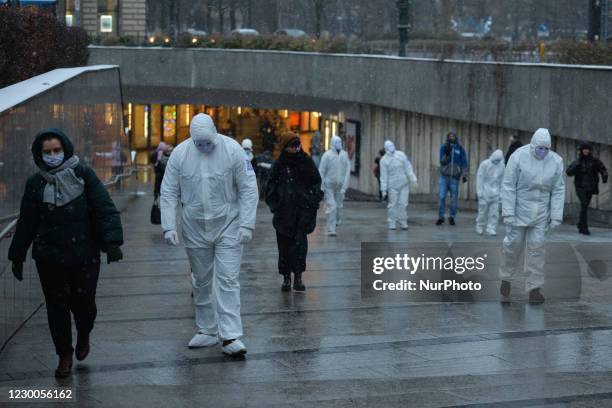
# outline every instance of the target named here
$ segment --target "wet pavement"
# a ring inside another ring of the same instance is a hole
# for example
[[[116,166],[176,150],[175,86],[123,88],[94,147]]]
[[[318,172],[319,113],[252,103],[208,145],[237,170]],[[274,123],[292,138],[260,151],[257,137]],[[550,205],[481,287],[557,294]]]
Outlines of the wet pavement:
[[[0,388],[74,386],[79,406],[222,407],[360,407],[593,407],[612,406],[612,305],[607,301],[608,287],[605,279],[596,280],[583,276],[582,299],[569,302],[548,302],[542,306],[529,306],[520,292],[512,302],[444,303],[385,302],[378,299],[360,298],[360,242],[451,242],[501,242],[502,237],[478,237],[473,230],[474,213],[460,214],[457,227],[433,225],[436,211],[424,204],[409,207],[409,231],[387,231],[384,206],[373,202],[347,202],[337,238],[326,237],[321,226],[311,235],[305,293],[282,293],[276,267],[276,244],[268,209],[260,205],[256,235],[245,251],[241,275],[243,320],[248,356],[242,361],[223,356],[219,347],[191,350],[185,346],[195,332],[190,294],[189,268],[183,248],[165,246],[158,227],[148,223],[151,200],[144,196],[134,201],[122,217],[126,235],[125,260],[117,264],[103,265],[98,290],[98,317],[93,334],[91,355],[84,362],[76,364],[72,378],[57,381],[53,376],[56,361],[43,307],[14,338],[0,357]],[[553,233],[550,240],[577,244],[586,240],[566,224]],[[588,242],[612,243],[612,230],[594,228]],[[323,210],[318,225],[324,226]]]

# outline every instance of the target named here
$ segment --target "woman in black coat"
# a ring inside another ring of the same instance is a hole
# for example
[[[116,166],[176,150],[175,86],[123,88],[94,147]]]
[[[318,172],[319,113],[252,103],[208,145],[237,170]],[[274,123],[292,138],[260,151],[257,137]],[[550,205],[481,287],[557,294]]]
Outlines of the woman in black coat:
[[[33,158],[40,171],[30,177],[27,181],[15,233],[9,251],[13,273],[18,280],[23,280],[23,266],[29,246],[33,243],[32,257],[35,261],[46,303],[49,327],[59,361],[56,377],[67,377],[71,372],[73,350],[78,360],[83,360],[89,352],[89,337],[97,313],[95,296],[100,265],[100,250],[107,252],[107,263],[122,259],[123,236],[120,216],[105,187],[91,168],[79,163],[78,157],[73,155],[73,145],[60,129],[46,129],[37,135],[32,145]],[[71,313],[74,317],[77,333],[76,350],[72,346]]]
[[[314,231],[316,224],[316,216],[323,193],[321,189],[321,178],[313,160],[300,149],[300,139],[295,133],[287,132],[281,136],[281,155],[272,167],[265,191],[265,199],[273,214],[273,225],[276,231],[279,254],[278,264],[279,272],[284,278],[281,289],[288,292],[291,288],[291,271],[294,275],[293,288],[297,291],[305,291],[305,286],[302,281],[302,274],[305,270],[308,245],[307,235]]]

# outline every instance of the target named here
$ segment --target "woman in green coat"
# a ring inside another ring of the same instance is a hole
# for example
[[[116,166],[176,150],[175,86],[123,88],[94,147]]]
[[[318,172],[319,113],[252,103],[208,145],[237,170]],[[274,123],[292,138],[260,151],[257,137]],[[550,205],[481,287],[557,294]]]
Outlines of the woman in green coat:
[[[45,129],[37,135],[32,145],[33,160],[41,170],[27,180],[16,229],[9,251],[13,273],[18,280],[23,280],[23,266],[29,246],[33,243],[32,257],[35,261],[45,298],[50,331],[59,359],[56,377],[67,377],[71,372],[73,351],[78,360],[83,360],[89,352],[89,337],[97,313],[95,296],[100,265],[100,250],[106,252],[108,263],[122,259],[123,236],[120,215],[104,186],[92,169],[80,163],[78,157],[73,154],[73,145],[60,129]],[[76,349],[72,348],[71,313],[74,317],[77,333]]]

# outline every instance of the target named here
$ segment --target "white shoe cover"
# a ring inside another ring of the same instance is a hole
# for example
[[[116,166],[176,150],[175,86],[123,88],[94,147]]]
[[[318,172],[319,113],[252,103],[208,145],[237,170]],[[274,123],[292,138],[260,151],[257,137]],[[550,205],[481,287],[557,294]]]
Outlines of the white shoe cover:
[[[234,341],[227,345],[222,347],[222,350],[224,354],[232,356],[238,356],[246,354],[247,352],[246,346],[238,339],[234,340]]]
[[[197,348],[213,346],[219,342],[218,337],[201,333],[196,333],[196,335],[192,338],[188,344],[188,348]]]

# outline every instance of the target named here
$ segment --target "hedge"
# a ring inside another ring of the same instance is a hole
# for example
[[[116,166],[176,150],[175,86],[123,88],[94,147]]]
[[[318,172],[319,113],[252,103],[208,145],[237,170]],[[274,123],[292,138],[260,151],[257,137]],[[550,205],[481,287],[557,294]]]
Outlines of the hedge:
[[[88,55],[88,40],[86,32],[80,28],[67,27],[50,13],[41,10],[35,7],[25,7],[15,8],[6,6],[0,6],[0,88],[16,83],[57,68],[87,65]]]
[[[341,37],[327,37],[323,38],[276,36],[272,35],[245,36],[231,35],[211,35],[199,37],[187,34],[181,34],[175,39],[161,35],[153,36],[154,42],[139,40],[131,37],[97,36],[90,39],[92,44],[105,46],[120,45],[134,45],[175,47],[184,48],[209,48],[232,49],[252,49],[275,50],[334,53],[359,52],[363,46],[356,41]],[[167,38],[168,42],[163,41]]]

